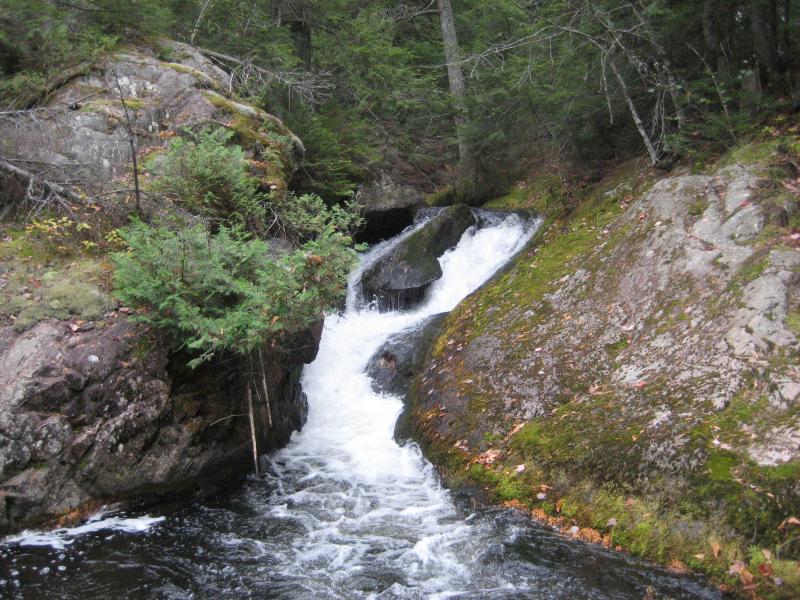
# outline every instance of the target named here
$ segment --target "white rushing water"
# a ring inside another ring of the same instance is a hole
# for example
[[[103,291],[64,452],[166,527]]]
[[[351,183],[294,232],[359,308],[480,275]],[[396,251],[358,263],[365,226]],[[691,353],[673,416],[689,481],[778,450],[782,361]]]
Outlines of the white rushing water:
[[[399,241],[383,244],[364,256],[351,281],[351,291],[345,314],[327,318],[317,360],[305,369],[302,384],[310,402],[308,422],[286,448],[266,459],[270,465],[264,478],[252,477],[238,489],[156,517],[106,512],[78,527],[47,532],[26,532],[0,542],[0,597],[13,599],[42,598],[155,598],[173,600],[264,598],[293,600],[639,600],[643,598],[720,600],[717,591],[600,548],[571,542],[533,524],[521,514],[504,510],[468,513],[454,503],[415,444],[399,446],[392,437],[402,404],[398,397],[375,393],[364,370],[370,358],[392,334],[417,325],[429,316],[449,310],[492,275],[529,241],[536,225],[512,216],[466,232],[457,247],[440,258],[443,274],[414,311],[381,313],[359,305],[353,287],[364,268]]]
[[[470,587],[470,573],[460,552],[472,527],[459,517],[447,491],[443,489],[415,444],[399,446],[393,438],[395,424],[403,406],[399,398],[374,392],[365,370],[368,360],[391,335],[420,323],[428,316],[453,309],[459,301],[482,284],[528,242],[535,228],[513,214],[497,225],[467,231],[457,246],[439,259],[444,275],[430,287],[422,305],[409,312],[380,313],[373,308],[360,306],[352,292],[344,315],[327,318],[317,359],[305,368],[302,384],[309,401],[309,418],[301,432],[295,434],[289,446],[275,455],[273,465],[281,481],[290,478],[299,484],[283,490],[282,503],[272,509],[273,515],[300,521],[307,534],[296,539],[290,556],[284,556],[291,569],[320,584],[319,589],[335,589],[337,580],[352,578],[376,563],[390,563],[404,572],[399,588],[408,586],[431,597]],[[367,254],[353,276],[351,289],[365,267],[388,249],[386,243]]]

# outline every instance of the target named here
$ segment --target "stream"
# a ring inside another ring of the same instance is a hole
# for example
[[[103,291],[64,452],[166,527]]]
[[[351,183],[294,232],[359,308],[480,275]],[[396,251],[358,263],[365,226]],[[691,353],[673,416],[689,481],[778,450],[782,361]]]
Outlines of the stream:
[[[398,445],[392,435],[403,404],[397,397],[374,392],[364,370],[369,359],[390,335],[414,326],[430,315],[447,311],[482,284],[526,244],[538,225],[512,214],[466,232],[458,246],[440,258],[444,276],[430,287],[422,304],[412,311],[380,313],[359,300],[355,284],[364,268],[398,241],[384,242],[366,253],[352,275],[347,307],[342,315],[327,317],[318,358],[305,368],[302,383],[309,400],[309,420],[287,447],[265,458],[266,474],[222,495],[191,504],[158,507],[147,514],[132,512],[101,515],[80,527],[49,532],[26,532],[4,540],[0,548],[0,598],[105,598],[414,599],[593,599],[720,598],[721,594],[698,578],[678,575],[605,549],[568,540],[512,511],[467,509],[442,487],[433,469],[414,443]]]

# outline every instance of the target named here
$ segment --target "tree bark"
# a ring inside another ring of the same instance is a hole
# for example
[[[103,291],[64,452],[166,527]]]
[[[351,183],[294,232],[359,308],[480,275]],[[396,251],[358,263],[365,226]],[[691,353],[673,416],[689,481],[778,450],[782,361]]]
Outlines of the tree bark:
[[[459,169],[456,187],[457,195],[469,194],[473,192],[477,177],[477,167],[468,136],[468,114],[465,82],[461,64],[462,56],[458,42],[453,11],[450,0],[437,0],[439,11],[451,100],[455,114],[454,118],[459,155]]]
[[[312,60],[312,19],[313,3],[308,0],[285,0],[279,6],[279,21],[289,27],[295,47],[295,52],[302,62],[305,69],[310,71]]]
[[[614,75],[618,82],[625,101],[628,107],[635,125],[641,137],[646,148],[652,164],[655,165],[659,162],[660,156],[647,131],[645,126],[631,97],[626,83],[623,77],[615,63],[613,56],[608,58],[608,63]]]
[[[703,5],[702,18],[703,34],[706,47],[714,54],[718,76],[723,80],[727,80],[730,74],[730,67],[727,52],[727,39],[723,39],[720,32],[724,30],[719,24],[720,14],[719,0],[704,0]]]
[[[773,89],[779,90],[783,87],[781,80],[782,72],[778,47],[777,24],[777,9],[774,0],[750,0],[750,13],[754,50],[759,64],[761,68],[762,76],[766,76],[766,84]]]

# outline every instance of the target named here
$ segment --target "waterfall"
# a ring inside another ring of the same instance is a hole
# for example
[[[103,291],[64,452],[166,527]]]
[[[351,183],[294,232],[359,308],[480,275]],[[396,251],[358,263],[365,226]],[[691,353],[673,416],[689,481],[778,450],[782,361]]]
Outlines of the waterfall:
[[[415,443],[399,444],[393,438],[395,423],[402,410],[401,398],[375,392],[364,370],[370,358],[392,334],[417,325],[428,316],[449,310],[493,275],[528,243],[538,224],[510,215],[484,220],[484,227],[468,229],[456,247],[439,258],[444,276],[429,287],[421,303],[411,311],[382,313],[359,300],[356,288],[360,273],[405,236],[380,244],[364,255],[351,277],[347,306],[343,314],[327,317],[317,359],[305,368],[301,384],[309,399],[309,417],[303,430],[295,433],[287,447],[265,458],[266,474],[219,498],[179,509],[165,517],[106,517],[80,529],[21,535],[0,550],[0,561],[12,566],[8,577],[0,571],[0,589],[24,590],[33,597],[87,597],[232,598],[423,600],[432,599],[639,599],[655,592],[666,598],[720,598],[719,593],[690,578],[678,576],[606,550],[569,541],[509,510],[466,512],[454,502]]]

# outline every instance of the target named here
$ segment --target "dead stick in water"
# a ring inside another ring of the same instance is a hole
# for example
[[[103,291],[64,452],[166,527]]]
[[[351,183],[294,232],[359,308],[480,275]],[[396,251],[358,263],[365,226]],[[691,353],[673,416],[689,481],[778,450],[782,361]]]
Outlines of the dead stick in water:
[[[272,428],[272,422],[271,411],[266,379],[265,370],[261,349],[259,347],[258,354],[261,368],[262,378],[262,387],[264,392],[265,398],[265,402],[267,410],[268,421],[270,429]]]
[[[255,474],[257,478],[259,476],[258,453],[256,434],[254,415],[252,397],[252,390],[250,384],[248,383],[246,392],[248,405],[249,417],[251,433],[251,437],[253,454]]]

